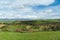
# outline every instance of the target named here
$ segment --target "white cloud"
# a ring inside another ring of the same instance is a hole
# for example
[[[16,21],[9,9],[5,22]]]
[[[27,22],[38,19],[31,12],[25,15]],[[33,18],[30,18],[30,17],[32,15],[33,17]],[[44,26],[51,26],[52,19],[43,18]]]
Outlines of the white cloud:
[[[56,1],[54,0],[13,0],[15,1],[11,0],[12,1],[8,0],[0,0],[0,7],[1,5],[0,9],[1,7],[5,8],[14,9],[12,8],[17,9],[25,8],[26,5],[30,6],[39,5],[49,5],[53,3],[54,2]]]
[[[59,17],[57,16],[56,17],[53,15],[58,15],[60,13],[55,12],[56,9],[52,8],[48,8],[41,11],[36,12],[31,9],[32,8],[27,7],[22,9],[21,8],[21,12],[20,9],[18,13],[16,12],[5,12],[7,11],[3,12],[4,11],[0,12],[1,14],[0,13],[0,18],[9,18],[7,19],[16,18],[21,18],[34,19],[47,19],[52,18],[50,19],[56,18],[60,18],[60,15]],[[51,16],[52,16],[52,17],[51,18]]]
[[[47,9],[46,11],[45,9],[45,14],[46,12],[49,13],[53,12],[53,9]]]
[[[56,0],[17,0],[17,2],[21,3],[19,4],[28,5],[47,5],[51,4]]]
[[[39,17],[35,15],[27,15],[22,18],[34,19],[37,19]]]
[[[12,3],[8,1],[6,2],[2,2],[0,1],[1,2],[0,5],[1,6],[0,9],[3,9],[2,11],[0,10],[0,18],[10,18],[8,19],[15,18],[23,18],[34,19],[38,19],[51,18],[60,18],[60,16],[58,17],[51,17],[49,16],[58,15],[60,13],[56,14],[58,13],[54,11],[57,9],[57,10],[59,9],[60,11],[59,7],[58,9],[56,8],[55,10],[55,8],[53,9],[54,8],[49,8],[42,10],[41,10],[37,12],[32,9],[33,8],[28,6],[42,5],[46,5],[47,6],[53,3],[55,0],[17,0],[13,2]],[[2,6],[2,4],[3,4],[3,5]],[[27,5],[27,6],[26,7],[26,5]]]

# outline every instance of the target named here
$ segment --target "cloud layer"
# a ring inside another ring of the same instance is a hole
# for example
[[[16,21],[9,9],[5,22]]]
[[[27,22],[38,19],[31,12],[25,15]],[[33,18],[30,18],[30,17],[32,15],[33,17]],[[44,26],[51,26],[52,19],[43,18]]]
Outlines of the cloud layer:
[[[60,18],[60,17],[57,17],[57,16],[60,12],[59,9],[60,11],[60,6],[59,5],[57,6],[51,7],[47,7],[47,8],[35,11],[33,7],[37,6],[38,5],[43,5],[48,6],[56,1],[54,0],[0,0],[0,18],[5,18],[12,19],[16,18],[20,19],[21,18],[34,19],[47,19],[56,18]],[[56,16],[54,16],[55,14]],[[52,17],[53,16],[55,17]]]
[[[17,0],[17,2],[21,3],[23,5],[48,5],[53,3],[55,1],[53,0]]]

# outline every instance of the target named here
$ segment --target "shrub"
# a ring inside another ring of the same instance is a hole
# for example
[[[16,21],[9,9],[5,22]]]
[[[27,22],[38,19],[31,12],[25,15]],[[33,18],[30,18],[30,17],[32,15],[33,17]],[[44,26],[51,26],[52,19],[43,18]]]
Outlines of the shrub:
[[[16,32],[23,32],[23,30],[21,29],[16,29],[15,33]]]

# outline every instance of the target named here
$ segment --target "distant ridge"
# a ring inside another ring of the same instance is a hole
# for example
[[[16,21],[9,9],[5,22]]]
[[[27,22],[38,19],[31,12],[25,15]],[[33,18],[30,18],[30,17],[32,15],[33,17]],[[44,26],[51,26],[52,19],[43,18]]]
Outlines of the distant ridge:
[[[17,19],[18,18],[14,19],[7,19],[9,18],[1,19],[0,17],[0,21],[24,21],[35,20],[60,20],[60,19],[25,19],[23,18]]]

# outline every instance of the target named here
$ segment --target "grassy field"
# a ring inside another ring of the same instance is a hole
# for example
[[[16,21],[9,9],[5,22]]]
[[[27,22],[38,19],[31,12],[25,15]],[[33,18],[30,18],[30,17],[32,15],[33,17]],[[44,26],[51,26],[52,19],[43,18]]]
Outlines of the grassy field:
[[[39,32],[27,33],[22,33],[10,32],[0,32],[0,40],[60,40],[60,32],[58,31],[56,32]]]

